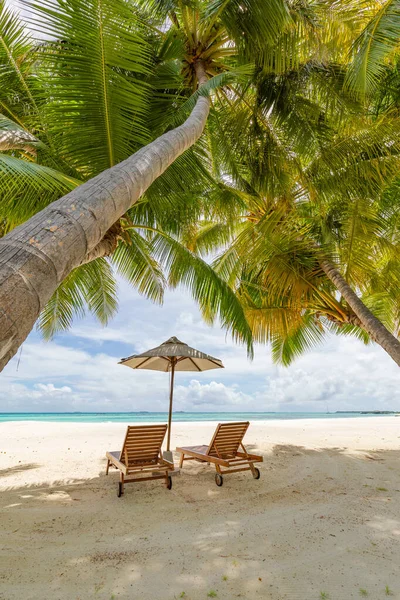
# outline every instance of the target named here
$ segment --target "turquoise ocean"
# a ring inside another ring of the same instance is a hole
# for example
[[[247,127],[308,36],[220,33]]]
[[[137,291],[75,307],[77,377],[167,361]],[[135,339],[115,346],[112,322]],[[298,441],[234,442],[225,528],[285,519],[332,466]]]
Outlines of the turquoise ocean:
[[[69,422],[86,423],[119,422],[132,423],[151,422],[166,422],[168,417],[167,412],[93,412],[88,413],[80,412],[72,413],[0,413],[0,422],[13,421]],[[367,418],[373,416],[381,416],[382,418],[387,415],[369,413],[365,414],[358,412],[333,413],[303,412],[173,412],[173,421],[178,422],[213,421],[239,421],[248,420],[252,421],[269,420],[321,419],[354,418]]]

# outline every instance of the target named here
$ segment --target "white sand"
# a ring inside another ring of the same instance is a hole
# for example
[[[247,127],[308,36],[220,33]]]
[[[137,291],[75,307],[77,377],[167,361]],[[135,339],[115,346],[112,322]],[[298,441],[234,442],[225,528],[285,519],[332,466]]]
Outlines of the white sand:
[[[361,598],[360,589],[366,589],[371,600],[387,598],[385,586],[400,600],[400,417],[354,419],[253,422],[247,435],[247,444],[264,455],[260,481],[253,480],[249,472],[227,476],[221,489],[214,484],[214,469],[190,461],[182,473],[174,479],[171,492],[159,481],[127,485],[122,499],[116,498],[117,474],[104,475],[104,451],[120,449],[126,424],[1,423],[0,427],[0,600],[84,600],[88,599],[165,600],[205,600],[213,590],[219,599],[318,600],[325,591],[331,600]],[[214,428],[214,423],[175,423],[172,442],[176,445],[208,442]]]

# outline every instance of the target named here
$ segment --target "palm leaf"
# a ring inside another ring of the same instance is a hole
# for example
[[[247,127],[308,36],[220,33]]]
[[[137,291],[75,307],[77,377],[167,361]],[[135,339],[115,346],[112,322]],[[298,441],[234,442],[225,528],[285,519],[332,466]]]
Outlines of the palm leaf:
[[[151,243],[142,237],[139,232],[131,228],[129,231],[129,243],[120,243],[113,255],[112,260],[118,273],[122,276],[143,295],[155,302],[161,303],[163,299],[164,290],[166,283],[164,276],[160,267],[152,254],[152,250]]]
[[[110,317],[114,315],[117,309],[116,284],[110,267],[105,259],[98,259],[74,270],[60,285],[41,313],[38,322],[38,327],[45,339],[52,339],[56,334],[69,329],[72,325],[74,319],[84,317],[86,307],[103,325],[107,324]]]
[[[236,68],[232,68],[228,71],[215,75],[200,87],[176,110],[169,120],[164,122],[164,127],[166,128],[172,125],[177,127],[193,109],[197,101],[200,96],[209,96],[210,92],[218,89],[219,88],[235,82],[248,79],[254,72],[254,65],[248,64]]]
[[[17,14],[8,9],[5,0],[0,0],[0,112],[5,112],[7,116],[21,125],[28,122],[31,127],[40,119],[36,95],[38,86],[34,70],[33,44],[30,34]]]
[[[322,342],[324,335],[324,330],[315,321],[313,315],[305,315],[301,324],[287,332],[286,336],[280,336],[275,339],[272,344],[272,353],[273,361],[281,364],[288,367],[294,360],[305,352],[311,349],[316,345]]]
[[[0,212],[1,216],[6,217],[14,226],[24,221],[56,199],[78,186],[81,182],[60,172],[45,166],[9,155],[0,153],[0,197],[1,201]]]
[[[38,54],[43,69],[47,76],[45,80],[49,101],[46,105],[46,119],[51,125],[52,135],[56,138],[59,150],[67,162],[79,170],[86,179],[125,159],[149,139],[145,122],[149,89],[144,80],[150,69],[150,52],[140,25],[128,3],[122,0],[44,0],[39,3],[29,0],[27,4],[32,14],[32,23],[50,40],[43,44]]]
[[[106,259],[97,259],[84,266],[87,268],[82,269],[82,283],[84,287],[84,296],[89,310],[98,320],[102,325],[106,325],[111,317],[114,316],[117,310],[117,289],[116,284],[111,267]]]
[[[354,43],[353,48],[353,58],[348,71],[345,83],[350,90],[362,94],[370,94],[376,90],[387,62],[399,48],[400,30],[400,0],[387,0],[377,4],[378,9]]]
[[[215,273],[211,266],[183,246],[176,240],[166,234],[156,233],[152,243],[155,255],[160,264],[164,266],[168,274],[168,282],[173,287],[182,286],[188,289],[199,306],[205,319],[211,324],[218,317],[222,326],[232,333],[233,337],[246,344],[249,354],[252,355],[252,335],[241,305],[231,288]]]
[[[293,24],[287,3],[282,0],[271,0],[267,2],[263,0],[212,0],[207,7],[204,19],[213,23],[217,17],[223,23],[231,37],[245,57],[255,56],[267,46],[271,47],[285,28]]]

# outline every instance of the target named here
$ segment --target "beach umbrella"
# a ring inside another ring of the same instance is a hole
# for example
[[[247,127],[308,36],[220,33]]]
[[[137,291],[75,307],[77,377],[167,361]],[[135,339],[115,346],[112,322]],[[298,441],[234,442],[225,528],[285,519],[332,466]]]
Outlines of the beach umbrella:
[[[159,346],[149,350],[140,354],[121,359],[120,364],[136,369],[144,369],[168,372],[171,374],[170,381],[169,410],[167,442],[167,451],[170,452],[170,442],[173,396],[174,379],[175,371],[193,371],[200,372],[218,368],[225,368],[220,360],[193,348],[189,346],[175,337],[172,337]]]

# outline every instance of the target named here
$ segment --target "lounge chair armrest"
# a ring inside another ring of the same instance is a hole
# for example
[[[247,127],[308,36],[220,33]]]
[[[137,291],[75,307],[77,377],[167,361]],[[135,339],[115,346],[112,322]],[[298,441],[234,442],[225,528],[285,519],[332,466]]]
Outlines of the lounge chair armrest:
[[[237,456],[243,458],[247,458],[253,461],[259,462],[263,462],[263,458],[262,456],[248,453],[246,454],[243,452],[237,452]]]
[[[176,451],[194,458],[195,459],[204,462],[211,463],[226,467],[229,467],[229,461],[226,459],[222,459],[215,456],[211,455],[201,452],[197,452],[189,447],[177,447]],[[197,448],[196,446],[191,448]]]
[[[126,475],[127,469],[126,465],[116,458],[116,456],[111,452],[106,452],[106,456],[110,463],[112,464],[118,469]]]

